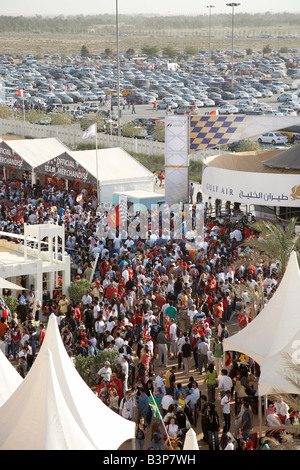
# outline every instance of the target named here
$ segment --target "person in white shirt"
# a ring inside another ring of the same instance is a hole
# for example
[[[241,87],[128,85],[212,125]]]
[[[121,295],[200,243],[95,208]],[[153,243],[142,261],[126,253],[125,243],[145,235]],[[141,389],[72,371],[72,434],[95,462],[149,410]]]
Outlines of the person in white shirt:
[[[159,370],[158,374],[155,379],[153,383],[154,389],[154,394],[160,389],[163,395],[166,395],[166,393],[164,377],[165,374],[163,370]]]
[[[222,369],[221,374],[222,372],[222,375],[219,381],[218,388],[220,390],[221,398],[222,399],[229,390],[230,393],[233,385],[232,379],[228,376],[228,372],[226,369]]]
[[[112,372],[109,361],[106,361],[104,365],[96,374],[97,378],[103,377],[106,383],[107,381],[107,384],[110,380]]]
[[[177,339],[178,341],[177,332],[177,325],[174,319],[171,319],[171,324],[169,329],[170,345],[170,353],[174,354],[173,355],[173,357],[176,357],[177,355]]]
[[[82,297],[81,301],[84,307],[85,306],[91,305],[92,301],[92,298],[88,291],[86,291],[86,292]]]
[[[130,391],[127,391],[125,395],[122,399],[120,403],[119,414],[124,418],[128,420],[134,420],[136,409],[136,405],[134,397],[131,395]]]
[[[227,433],[230,429],[231,423],[231,413],[230,408],[231,396],[231,392],[227,390],[224,396],[221,400],[221,404],[224,421],[223,433]]]

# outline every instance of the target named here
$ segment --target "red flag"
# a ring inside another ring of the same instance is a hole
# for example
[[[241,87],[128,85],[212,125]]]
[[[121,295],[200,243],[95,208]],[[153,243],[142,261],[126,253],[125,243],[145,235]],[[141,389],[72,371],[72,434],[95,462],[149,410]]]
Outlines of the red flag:
[[[23,97],[23,90],[17,90],[18,95],[21,97]]]
[[[211,115],[218,115],[219,114],[218,110],[214,110],[209,113]]]
[[[83,199],[83,194],[81,193],[79,194],[78,194],[76,198],[76,202],[81,202]]]
[[[120,223],[119,218],[119,206],[118,204],[107,216],[107,220],[110,228],[113,229],[118,227]]]

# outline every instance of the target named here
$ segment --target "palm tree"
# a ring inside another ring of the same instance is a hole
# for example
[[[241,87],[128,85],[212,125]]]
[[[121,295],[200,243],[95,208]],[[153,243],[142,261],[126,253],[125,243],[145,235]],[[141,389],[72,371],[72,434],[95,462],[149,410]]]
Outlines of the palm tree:
[[[265,262],[271,263],[275,261],[280,261],[280,279],[283,276],[292,251],[296,251],[299,258],[300,240],[300,231],[296,234],[295,229],[297,218],[292,218],[286,227],[267,221],[259,221],[251,224],[251,228],[258,233],[258,236],[251,239],[247,239],[241,244],[250,248],[248,255],[248,257],[253,261],[261,260],[263,258]]]

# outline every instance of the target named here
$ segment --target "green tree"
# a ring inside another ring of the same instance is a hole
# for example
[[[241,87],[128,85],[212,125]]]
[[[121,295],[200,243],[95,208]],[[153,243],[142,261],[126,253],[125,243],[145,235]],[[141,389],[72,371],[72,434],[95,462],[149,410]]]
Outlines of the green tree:
[[[126,137],[130,137],[133,138],[140,134],[143,129],[139,126],[132,122],[127,122],[129,123],[126,123],[122,126],[121,131],[122,135]]]
[[[157,123],[155,126],[153,133],[153,135],[154,139],[160,142],[164,142],[165,140],[165,127],[164,123]]]
[[[253,49],[251,48],[247,48],[246,50],[246,54],[247,56],[252,55],[253,51]]]
[[[81,49],[81,56],[84,57],[89,57],[90,55],[90,53],[88,49],[84,44]]]
[[[111,57],[113,54],[113,52],[111,48],[106,48],[104,51],[107,57]]]
[[[82,279],[77,280],[77,279],[73,281],[70,285],[68,289],[68,294],[71,299],[74,299],[75,302],[80,302],[82,298],[86,291],[90,291],[90,285],[88,280],[82,278]]]
[[[134,49],[130,48],[128,50],[127,48],[126,54],[129,58],[130,57],[134,56],[135,53]]]
[[[18,299],[16,297],[10,296],[3,296],[3,298],[7,306],[12,314],[15,312],[19,303]]]
[[[235,150],[237,151],[235,152],[243,152],[256,151],[260,149],[258,142],[252,141],[245,141],[241,142]]]
[[[173,58],[177,56],[178,55],[178,51],[174,48],[171,46],[170,46],[163,48],[163,50],[162,51],[164,55],[170,58]]]
[[[8,106],[3,105],[1,106],[0,107],[0,118],[3,119],[8,119],[13,117],[14,116],[14,112],[13,109]]]
[[[156,46],[150,46],[146,45],[142,47],[142,53],[147,55],[148,56],[154,56],[158,54],[159,50],[160,49]]]
[[[193,56],[197,54],[198,50],[196,47],[192,46],[187,46],[184,51],[187,54]]]
[[[52,113],[51,114],[51,125],[68,125],[72,124],[72,119],[71,115],[67,114],[63,112],[54,112]]]
[[[296,234],[295,229],[297,218],[292,218],[286,227],[267,221],[262,220],[251,224],[251,228],[258,232],[258,237],[246,240],[240,245],[250,247],[249,257],[254,263],[262,259],[270,263],[277,259],[280,263],[280,278],[282,278],[292,251],[298,252],[300,248],[300,231]]]
[[[272,50],[270,46],[269,45],[265,45],[267,46],[264,46],[262,52],[263,52],[263,56],[266,54],[270,54]]]

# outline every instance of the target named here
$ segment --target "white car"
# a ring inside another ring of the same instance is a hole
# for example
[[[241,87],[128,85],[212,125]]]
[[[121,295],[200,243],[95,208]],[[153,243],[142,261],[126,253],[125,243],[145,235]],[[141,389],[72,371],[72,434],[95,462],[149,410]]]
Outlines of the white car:
[[[271,90],[267,89],[264,90],[263,89],[261,93],[263,98],[269,98],[273,96],[273,92]]]
[[[283,113],[275,110],[270,109],[272,110],[266,110],[262,113],[266,116],[283,116]]]
[[[254,96],[250,96],[246,98],[240,98],[237,102],[236,104],[243,104],[254,105],[258,103],[258,102],[257,98],[253,97]]]
[[[288,137],[285,135],[279,132],[270,132],[263,134],[258,137],[258,143],[269,143],[274,145],[279,144],[283,144],[288,142]]]
[[[218,109],[220,115],[221,114],[237,114],[239,112],[238,108],[234,106],[229,104],[229,105],[220,106]]]
[[[272,110],[272,108],[269,104],[265,103],[258,103],[254,106],[254,110],[257,111],[263,111],[263,112],[268,110]]]
[[[295,110],[288,108],[283,108],[282,110],[281,108],[281,113],[282,111],[283,115],[292,116],[297,116],[297,112]]]
[[[213,106],[215,106],[215,101],[209,98],[204,99],[202,100],[204,105],[204,106],[208,107]]]

